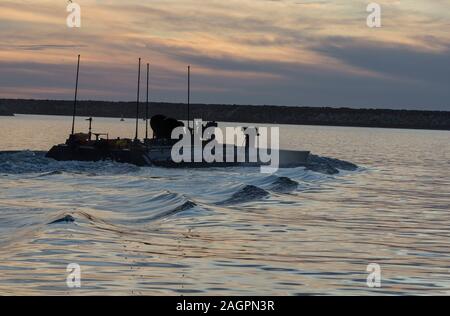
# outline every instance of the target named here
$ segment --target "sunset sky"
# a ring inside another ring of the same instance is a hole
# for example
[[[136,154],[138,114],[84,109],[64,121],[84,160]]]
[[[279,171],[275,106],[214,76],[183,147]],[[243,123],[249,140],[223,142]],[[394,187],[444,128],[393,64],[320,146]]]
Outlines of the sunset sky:
[[[261,104],[316,106],[338,106],[450,110],[450,0],[377,0],[382,7],[382,28],[368,28],[366,7],[371,1],[351,0],[221,0],[73,0],[81,6],[81,28],[68,28],[66,24],[68,0],[0,0],[0,98],[72,99],[77,53],[82,55],[79,98],[101,100],[135,100],[138,56],[151,63],[151,92],[153,101],[184,102],[186,94],[186,65],[192,64],[192,101],[202,103]]]

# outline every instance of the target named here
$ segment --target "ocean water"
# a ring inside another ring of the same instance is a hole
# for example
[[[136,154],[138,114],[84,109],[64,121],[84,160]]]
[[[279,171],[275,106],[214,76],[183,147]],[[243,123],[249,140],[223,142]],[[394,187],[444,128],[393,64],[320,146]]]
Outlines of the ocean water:
[[[326,294],[356,295],[425,294],[450,295],[450,132],[337,127],[281,126],[281,147],[309,150],[314,154],[315,168],[280,169],[275,175],[261,174],[258,168],[239,168],[196,170],[175,170],[159,168],[143,168],[109,162],[90,163],[53,161],[43,156],[52,145],[64,141],[70,129],[70,117],[22,116],[0,118],[0,295],[303,295]],[[94,131],[110,132],[110,137],[133,135],[134,121],[120,122],[116,119],[94,119]],[[71,289],[66,286],[67,266],[70,262],[81,266],[81,288]],[[367,267],[371,262],[381,266],[381,288],[368,288],[366,281],[368,276]],[[79,118],[76,128],[85,130],[88,123]]]

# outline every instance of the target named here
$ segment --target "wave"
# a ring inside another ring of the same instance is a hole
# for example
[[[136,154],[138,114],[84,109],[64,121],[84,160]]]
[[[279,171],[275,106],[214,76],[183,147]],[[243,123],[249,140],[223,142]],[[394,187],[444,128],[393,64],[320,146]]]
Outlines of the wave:
[[[252,185],[246,185],[243,187],[238,191],[233,194],[230,198],[220,202],[216,203],[218,205],[228,205],[245,203],[257,200],[259,200],[266,197],[270,195],[271,194],[267,191],[259,187]]]
[[[191,209],[197,206],[196,202],[190,201],[189,200],[187,201],[181,205],[174,208],[170,210],[165,212],[161,212],[160,214],[156,215],[149,219],[151,221],[155,221],[172,216],[177,214]]]
[[[340,174],[340,170],[349,171],[355,171],[359,168],[357,165],[350,162],[333,158],[325,157],[311,154],[308,159],[308,161],[305,167],[309,170],[330,175]]]
[[[0,153],[0,173],[5,174],[43,173],[41,176],[50,176],[62,174],[62,172],[87,174],[93,176],[100,174],[124,174],[138,171],[140,168],[136,166],[109,161],[93,162],[67,161],[65,162],[57,161],[45,157],[46,152],[36,151],[6,151]],[[312,171],[330,175],[338,174],[340,170],[351,171],[357,170],[358,166],[350,162],[311,154],[309,157],[305,168]]]
[[[259,178],[251,184],[260,187],[268,191],[278,193],[290,193],[296,191],[300,187],[300,183],[289,176],[283,175],[271,175],[263,178]],[[298,175],[299,169],[295,169],[295,172],[291,172],[290,174]],[[300,171],[304,171],[303,167]]]
[[[270,190],[279,193],[289,193],[294,191],[298,189],[299,184],[298,182],[288,177],[277,177],[277,179],[269,185]]]
[[[57,161],[45,157],[46,152],[36,151],[8,151],[4,152],[0,152],[0,174],[11,174],[15,175],[20,174],[42,174],[39,176],[51,176],[58,175],[64,172],[76,174],[85,174],[89,176],[94,176],[98,174],[125,174],[140,171],[139,167],[127,164],[123,164],[110,161],[92,162],[68,161]]]
[[[54,171],[48,172],[38,175],[40,176],[37,177],[45,177],[50,176],[59,175],[63,174],[63,172],[59,170]]]
[[[91,229],[116,233],[131,235],[140,235],[144,233],[147,233],[152,230],[151,224],[160,220],[170,217],[197,207],[197,204],[191,201],[186,201],[180,205],[172,207],[165,211],[155,212],[150,216],[144,217],[139,217],[131,219],[128,218],[130,213],[126,214],[127,216],[121,219],[115,216],[107,220],[97,212],[95,210],[87,211],[75,211],[54,216],[52,220],[47,221],[47,225],[60,225],[75,224],[78,226],[90,227]],[[94,212],[96,215],[92,215]]]
[[[100,205],[95,205],[96,209],[102,212],[112,213],[116,223],[122,225],[144,226],[156,221],[182,213],[191,210],[198,216],[211,214],[213,208],[207,204],[195,200],[187,195],[167,190],[159,191],[147,191],[145,186],[149,185],[148,180],[139,180],[141,185],[135,187],[133,195],[116,193],[118,194],[106,200]],[[125,207],[127,216],[121,216],[124,212]]]
[[[49,223],[50,225],[54,224],[71,223],[75,222],[75,218],[73,216],[69,215],[64,215],[66,216],[60,217],[58,218]]]

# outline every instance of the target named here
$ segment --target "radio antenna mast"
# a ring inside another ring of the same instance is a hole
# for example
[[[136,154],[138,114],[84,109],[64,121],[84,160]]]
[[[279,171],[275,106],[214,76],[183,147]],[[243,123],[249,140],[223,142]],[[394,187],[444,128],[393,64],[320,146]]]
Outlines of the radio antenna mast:
[[[190,126],[190,70],[191,66],[189,64],[188,69],[188,95],[187,112],[187,123],[188,129],[191,133]]]
[[[148,139],[148,128],[149,110],[149,63],[147,63],[147,82],[146,99],[146,120],[145,118],[146,124],[145,135],[145,139]]]
[[[138,129],[139,111],[140,93],[140,80],[141,62],[141,58],[139,58],[138,75],[138,82],[137,93],[136,112],[136,123],[135,136],[135,140],[138,140]]]
[[[73,109],[72,127],[71,134],[72,135],[74,134],[74,130],[76,113],[77,99],[78,87],[79,73],[80,59],[80,55],[78,55],[77,69],[76,78],[76,83],[74,100]]]

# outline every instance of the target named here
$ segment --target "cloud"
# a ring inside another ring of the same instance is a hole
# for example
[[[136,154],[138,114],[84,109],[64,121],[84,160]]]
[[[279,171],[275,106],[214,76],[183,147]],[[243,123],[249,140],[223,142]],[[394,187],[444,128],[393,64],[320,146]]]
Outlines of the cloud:
[[[29,50],[34,51],[38,50],[59,49],[79,49],[83,47],[86,47],[86,45],[82,45],[56,44],[32,44],[28,45],[19,45],[7,47],[10,49],[19,50]]]
[[[418,108],[449,109],[448,99],[450,34],[446,31],[450,21],[445,1],[406,0],[400,1],[379,0],[383,10],[383,28],[375,30],[365,27],[367,1],[319,1],[209,0],[156,0],[150,1],[86,0],[80,1],[82,9],[82,28],[69,30],[65,25],[65,1],[35,0],[32,5],[18,0],[5,0],[0,11],[0,46],[1,96],[17,97],[24,96],[71,98],[75,58],[79,52],[82,56],[82,84],[85,88],[80,98],[130,100],[134,99],[136,63],[138,57],[150,62],[153,97],[163,101],[185,101],[185,72],[187,64],[193,64],[193,98],[197,102],[332,106]]]
[[[427,51],[404,45],[396,45],[377,42],[368,40],[343,37],[332,37],[324,40],[314,48],[317,52],[339,60],[344,63],[360,68],[379,73],[394,79],[427,83],[446,86],[450,86],[450,45],[440,51]]]

